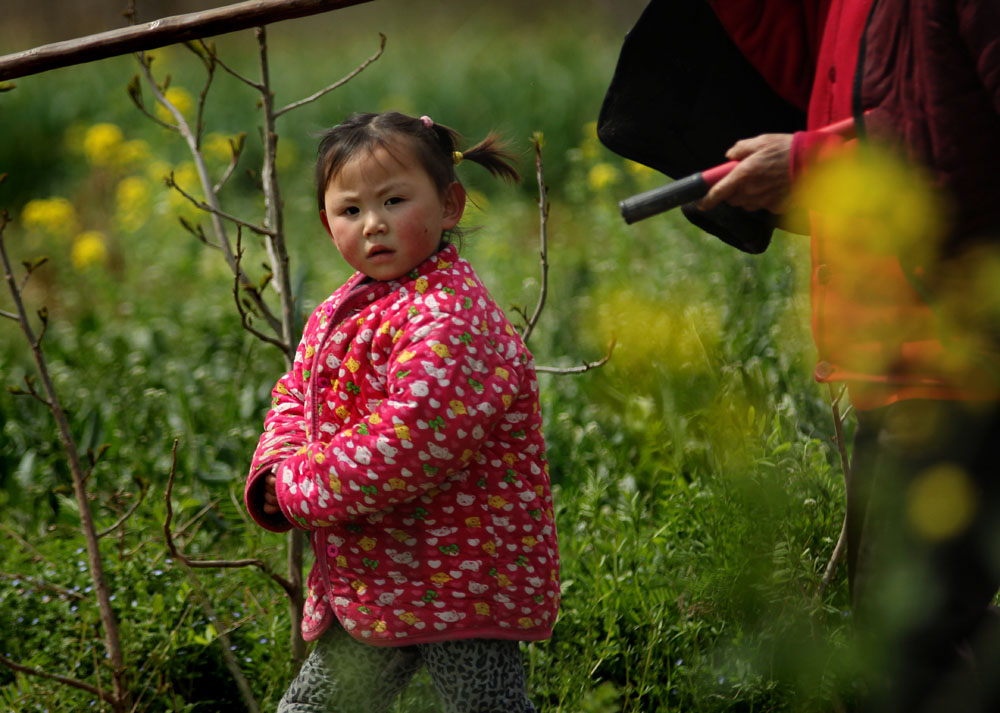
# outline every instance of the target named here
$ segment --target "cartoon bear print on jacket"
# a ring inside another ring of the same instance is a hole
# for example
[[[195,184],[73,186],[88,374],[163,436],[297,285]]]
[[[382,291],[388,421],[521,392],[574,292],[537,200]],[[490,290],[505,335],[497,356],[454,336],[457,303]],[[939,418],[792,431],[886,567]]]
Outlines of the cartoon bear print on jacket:
[[[246,486],[246,502],[253,519],[272,532],[298,527],[310,531],[316,561],[309,575],[302,630],[305,640],[317,639],[335,616],[353,637],[375,644],[410,644],[469,637],[537,640],[550,637],[559,602],[558,554],[536,378],[530,353],[469,265],[449,245],[406,276],[390,282],[371,281],[358,273],[315,310],[307,323],[292,370],[277,383]],[[281,517],[263,514],[259,483],[275,468]]]

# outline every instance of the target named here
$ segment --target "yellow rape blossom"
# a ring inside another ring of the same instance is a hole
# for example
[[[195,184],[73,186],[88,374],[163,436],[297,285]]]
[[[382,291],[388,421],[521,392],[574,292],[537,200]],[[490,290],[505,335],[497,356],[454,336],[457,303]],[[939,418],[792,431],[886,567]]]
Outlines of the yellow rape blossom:
[[[587,181],[590,188],[596,192],[600,192],[606,188],[618,182],[620,175],[619,170],[610,164],[605,162],[593,165],[588,173]]]
[[[74,206],[69,200],[61,197],[51,197],[53,198],[31,200],[25,206],[22,213],[22,222],[27,229],[41,230],[54,235],[70,235],[78,231],[78,223]]]
[[[115,220],[126,231],[133,232],[141,227],[147,220],[149,213],[149,205],[152,191],[148,180],[139,176],[131,176],[124,179],[117,185],[115,194],[116,202]]]
[[[94,166],[109,166],[117,163],[119,159],[119,153],[125,140],[122,130],[116,125],[108,123],[98,123],[88,128],[84,134],[83,141],[83,151],[87,160]]]
[[[207,135],[202,143],[202,150],[203,154],[207,160],[225,164],[232,160],[232,148],[230,144],[232,137],[217,133],[212,133]]]
[[[96,264],[106,263],[108,254],[105,236],[99,231],[87,231],[78,235],[74,240],[71,251],[71,259],[75,268],[84,269]]]

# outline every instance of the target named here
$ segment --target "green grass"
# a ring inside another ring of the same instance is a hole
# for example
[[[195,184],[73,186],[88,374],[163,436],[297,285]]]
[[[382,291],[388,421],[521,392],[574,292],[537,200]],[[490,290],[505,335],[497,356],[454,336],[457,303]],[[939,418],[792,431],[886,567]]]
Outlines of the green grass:
[[[842,489],[826,394],[812,382],[803,239],[782,234],[762,257],[744,256],[669,214],[629,227],[617,215],[616,200],[659,182],[597,146],[592,127],[626,23],[595,12],[531,11],[530,3],[497,13],[440,2],[418,17],[389,2],[270,29],[278,104],[292,101],[343,75],[376,48],[379,29],[388,34],[387,54],[355,81],[281,123],[282,179],[296,291],[306,310],[348,275],[315,217],[310,171],[314,132],[354,110],[398,108],[451,124],[473,140],[498,127],[524,156],[522,188],[497,186],[462,167],[478,199],[463,249],[507,312],[533,309],[539,288],[538,213],[529,135],[543,131],[545,176],[551,188],[549,302],[531,344],[539,364],[570,366],[602,357],[613,338],[618,344],[608,365],[581,375],[540,377],[563,567],[564,601],[553,640],[524,646],[532,696],[543,713],[634,711],[825,711],[833,691],[849,691],[845,580],[839,575],[821,597],[816,591],[842,519]],[[287,659],[288,613],[280,590],[252,569],[198,573],[223,621],[210,622],[192,597],[190,583],[163,545],[164,492],[174,438],[179,441],[174,523],[186,524],[188,553],[235,558],[259,555],[281,567],[284,541],[249,524],[240,507],[241,483],[282,361],[278,352],[241,331],[232,303],[232,283],[221,260],[178,226],[178,207],[148,174],[152,165],[179,166],[185,159],[180,141],[142,118],[124,92],[135,65],[126,58],[20,80],[15,91],[3,95],[0,204],[13,214],[6,241],[15,260],[51,259],[28,283],[32,309],[47,305],[51,322],[43,346],[81,448],[110,447],[90,479],[99,529],[111,525],[146,485],[150,491],[123,533],[102,540],[135,692],[148,711],[242,711],[214,633],[227,626],[239,661],[265,709],[272,709],[292,673]],[[68,476],[50,418],[37,401],[0,393],[0,653],[56,673],[89,678],[103,657]],[[0,668],[0,711],[89,710],[88,695]],[[259,153],[254,98],[246,88],[221,75],[208,103],[208,131],[249,134],[248,167]],[[116,124],[127,141],[144,140],[149,155],[129,166],[94,165],[81,150],[82,136],[97,123]],[[47,231],[22,224],[28,200],[67,197],[76,210],[77,230]],[[13,323],[0,323],[0,375],[14,386],[33,368]],[[196,97],[198,64],[191,54],[175,48],[160,52],[156,65]],[[78,231],[102,231],[108,260],[80,269],[70,259]],[[250,218],[263,210],[250,180],[240,177],[226,191],[227,206]],[[254,72],[252,34],[223,37],[219,44],[241,71]],[[420,677],[396,708],[409,713],[434,710],[429,681]],[[123,178],[147,180],[144,199],[121,207],[116,196]],[[250,241],[248,264],[254,272],[264,253]]]

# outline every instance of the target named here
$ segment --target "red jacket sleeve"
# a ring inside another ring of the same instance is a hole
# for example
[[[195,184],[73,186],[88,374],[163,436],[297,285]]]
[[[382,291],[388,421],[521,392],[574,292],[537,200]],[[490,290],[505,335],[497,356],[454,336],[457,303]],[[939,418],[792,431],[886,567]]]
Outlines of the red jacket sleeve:
[[[306,416],[304,412],[304,390],[305,382],[302,371],[307,346],[304,338],[297,350],[292,370],[280,379],[272,391],[271,407],[265,419],[264,430],[254,454],[245,489],[245,503],[252,518],[265,529],[277,532],[290,530],[292,526],[282,514],[268,514],[263,512],[264,492],[264,478],[279,464],[306,444]],[[306,328],[305,334],[310,334],[313,316]]]
[[[487,327],[480,321],[481,330],[457,315],[421,313],[403,324],[402,333],[389,355],[386,383],[387,396],[365,420],[335,434],[329,442],[310,442],[278,466],[277,494],[282,511],[293,524],[306,530],[329,526],[333,522],[353,519],[414,500],[433,488],[447,488],[448,477],[461,470],[475,457],[481,444],[505,416],[520,387],[516,373],[510,367],[509,355],[498,354]]]

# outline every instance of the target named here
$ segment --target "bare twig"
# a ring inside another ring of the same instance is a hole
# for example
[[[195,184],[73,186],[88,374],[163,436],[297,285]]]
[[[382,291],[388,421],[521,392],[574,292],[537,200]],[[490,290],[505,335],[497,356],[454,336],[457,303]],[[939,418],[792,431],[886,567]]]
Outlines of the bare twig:
[[[82,600],[87,598],[83,594],[51,583],[39,581],[34,577],[4,572],[0,572],[0,578],[15,581],[20,581],[35,589],[48,591],[56,594],[61,597]]]
[[[97,538],[102,538],[114,532],[124,524],[140,505],[143,501],[148,491],[148,484],[142,483],[141,491],[137,499],[132,505],[114,524],[97,534]]]
[[[127,710],[129,693],[125,681],[125,668],[118,630],[117,618],[111,605],[109,588],[105,578],[96,530],[86,488],[84,472],[66,414],[58,398],[40,345],[41,336],[35,338],[17,283],[14,278],[6,248],[4,230],[9,220],[5,211],[0,218],[0,259],[3,265],[5,279],[13,300],[21,329],[31,349],[35,364],[45,392],[49,409],[56,423],[58,436],[69,465],[79,510],[80,526],[87,548],[90,577],[94,588],[103,629],[105,648],[112,667],[113,694],[85,683],[48,674],[46,677],[86,690],[110,702],[115,711]],[[17,669],[37,675],[42,674],[26,667]],[[40,309],[39,315],[47,324],[47,316]]]
[[[232,155],[230,163],[223,175],[213,187],[213,192],[218,194],[233,174],[244,149],[246,133],[239,134],[235,139],[229,139],[229,143]]]
[[[831,407],[835,431],[835,436],[843,472],[845,485],[849,482],[851,469],[844,436],[843,427],[845,416],[841,414],[839,405],[847,386],[841,388],[840,392],[835,395],[832,384],[828,384],[831,398]],[[817,596],[821,597],[831,581],[837,566],[846,548],[847,536],[847,518],[845,514],[837,542],[825,569],[817,590]]]
[[[586,362],[580,366],[563,368],[561,367],[536,366],[534,370],[538,373],[548,373],[560,375],[580,374],[602,366],[609,361],[616,345],[616,340],[613,338],[609,344],[607,352],[605,356],[599,360],[594,362]]]
[[[175,439],[172,452],[172,464],[169,472],[165,496],[166,515],[163,526],[164,535],[168,549],[173,557],[187,566],[194,568],[240,568],[252,566],[261,570],[290,595],[292,591],[292,586],[290,582],[274,572],[265,561],[258,559],[224,560],[195,560],[190,558],[178,549],[175,542],[171,528],[173,513],[171,497],[176,471],[178,443]]]
[[[384,51],[386,44],[386,36],[380,32],[380,47],[375,53],[364,61],[350,73],[338,81],[326,87],[303,99],[288,105],[274,112],[275,118],[279,117],[285,113],[312,102],[347,83],[371,64],[380,58]]]
[[[16,540],[23,549],[30,550],[35,558],[44,562],[53,568],[57,568],[54,562],[41,553],[36,547],[26,540],[10,526],[0,520],[0,529],[4,530],[9,536]]]
[[[240,296],[243,291],[249,289],[254,289],[252,285],[248,285],[241,280],[241,273],[237,272],[234,276],[233,296],[236,307],[241,320],[241,326],[247,331],[260,340],[283,349],[284,345],[280,341],[275,338],[256,329],[252,324],[250,316],[240,299]],[[243,254],[242,240],[241,231],[237,232],[237,250],[236,254],[237,266],[241,262]]]
[[[115,695],[101,688],[76,679],[62,676],[19,664],[0,654],[0,663],[12,671],[45,679],[52,680],[64,685],[85,691],[110,704],[114,707],[118,704]]]
[[[259,91],[263,90],[263,85],[250,79],[231,68],[216,54],[214,48],[207,45],[203,40],[198,40],[205,51],[212,55],[216,63],[224,69],[228,73],[240,81]]]
[[[547,235],[547,223],[549,211],[549,205],[547,199],[547,187],[544,180],[541,151],[543,142],[541,134],[536,132],[532,138],[535,154],[536,173],[539,191],[538,201],[540,216],[540,248],[541,282],[539,297],[534,311],[527,323],[521,338],[527,343],[538,322],[545,304],[548,288]]]
[[[212,209],[209,213],[219,246],[231,269],[235,272],[239,271],[225,228],[217,195],[211,189],[213,185],[202,155],[198,147],[195,135],[181,112],[165,96],[158,86],[144,57],[140,54],[138,58],[147,82],[157,101],[169,111],[176,122],[182,136],[187,144],[197,171],[204,192],[207,205]],[[282,324],[259,295],[252,295],[256,305],[273,331],[282,334]],[[287,353],[292,347],[282,350]]]
[[[246,228],[258,234],[266,236],[273,236],[273,231],[261,226],[255,225],[210,205],[204,201],[199,200],[187,192],[177,184],[174,178],[173,171],[169,176],[164,179],[166,185],[176,191],[199,209],[229,221],[235,224]]]
[[[46,45],[29,50],[0,57],[0,80],[35,74],[57,68],[165,46],[329,11],[363,3],[370,0],[248,0],[243,2],[204,11],[163,18],[155,21],[67,41]]]

